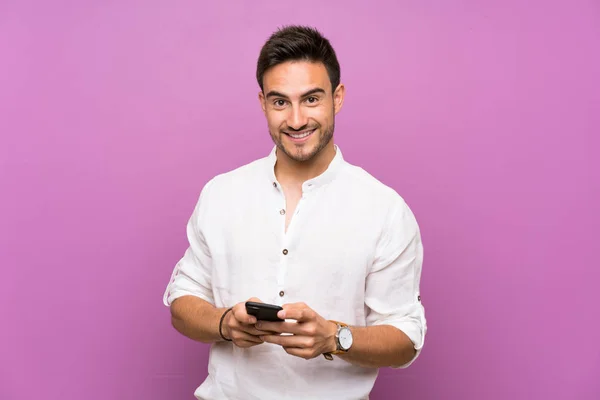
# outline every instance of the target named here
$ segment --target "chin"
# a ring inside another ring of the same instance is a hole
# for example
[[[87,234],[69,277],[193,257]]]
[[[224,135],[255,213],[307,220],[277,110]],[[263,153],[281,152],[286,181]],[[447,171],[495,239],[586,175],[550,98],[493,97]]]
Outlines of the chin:
[[[304,148],[299,152],[300,151],[293,151],[291,152],[293,160],[300,162],[304,162],[309,161],[318,155],[317,147],[316,146],[312,146],[312,147],[308,149]]]

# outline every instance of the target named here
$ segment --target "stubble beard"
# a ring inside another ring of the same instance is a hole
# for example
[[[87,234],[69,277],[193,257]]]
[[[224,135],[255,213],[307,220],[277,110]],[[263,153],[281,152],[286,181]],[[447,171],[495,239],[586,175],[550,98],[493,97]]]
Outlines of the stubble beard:
[[[335,120],[327,128],[321,131],[318,144],[313,150],[308,153],[302,152],[302,146],[294,146],[295,153],[287,150],[281,141],[284,133],[280,132],[279,136],[270,135],[278,150],[282,151],[285,154],[291,159],[297,162],[305,162],[309,161],[319,154],[329,143],[332,140],[335,127]],[[317,129],[321,130],[322,126]]]

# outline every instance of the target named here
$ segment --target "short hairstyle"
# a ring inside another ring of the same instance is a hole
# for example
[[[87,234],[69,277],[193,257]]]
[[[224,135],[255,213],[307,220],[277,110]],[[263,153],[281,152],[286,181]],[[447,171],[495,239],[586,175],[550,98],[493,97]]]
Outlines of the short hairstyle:
[[[319,62],[323,63],[327,71],[332,87],[332,93],[336,89],[340,82],[340,68],[335,51],[328,40],[317,29],[307,26],[291,25],[279,29],[271,35],[262,48],[257,63],[256,77],[261,90],[264,91],[263,82],[264,75],[267,70],[279,64],[290,61],[302,61]]]

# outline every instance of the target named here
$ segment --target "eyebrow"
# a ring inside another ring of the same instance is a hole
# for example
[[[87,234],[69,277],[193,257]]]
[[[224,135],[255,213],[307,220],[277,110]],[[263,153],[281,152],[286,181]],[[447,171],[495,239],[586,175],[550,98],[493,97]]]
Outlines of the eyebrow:
[[[325,94],[325,90],[321,88],[314,88],[302,94],[301,97],[305,97],[318,93]],[[288,98],[288,96],[282,93],[275,91],[269,91],[266,96],[266,98],[275,97],[277,97]]]

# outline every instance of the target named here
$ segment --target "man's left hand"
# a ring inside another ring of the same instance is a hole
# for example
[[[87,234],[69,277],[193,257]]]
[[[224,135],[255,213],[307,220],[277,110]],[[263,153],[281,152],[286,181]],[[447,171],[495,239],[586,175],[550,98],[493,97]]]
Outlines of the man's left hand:
[[[257,329],[264,331],[274,332],[274,334],[261,336],[261,339],[265,342],[281,345],[288,354],[303,358],[308,360],[319,356],[324,353],[335,351],[337,347],[335,341],[335,335],[337,331],[337,326],[334,322],[326,320],[304,303],[295,303],[282,306],[283,310],[279,311],[278,318],[289,320],[295,320],[295,322],[278,322],[258,321],[256,325]]]

